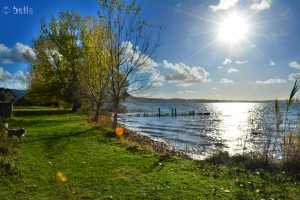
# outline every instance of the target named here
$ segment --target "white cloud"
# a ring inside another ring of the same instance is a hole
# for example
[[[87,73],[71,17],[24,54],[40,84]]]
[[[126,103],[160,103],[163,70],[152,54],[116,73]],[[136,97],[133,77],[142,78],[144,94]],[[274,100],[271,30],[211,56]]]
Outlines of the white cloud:
[[[152,83],[152,86],[156,87],[160,87],[163,86],[163,83],[161,82],[156,82]]]
[[[270,60],[269,63],[270,61],[270,66],[275,66],[276,65],[274,61]]]
[[[0,69],[0,81],[5,82],[7,80],[9,80],[13,78],[12,74],[6,71],[4,71],[4,70],[1,66]]]
[[[300,79],[300,73],[293,73],[289,75],[289,80],[295,80]]]
[[[9,53],[10,50],[3,44],[0,44],[0,54],[3,53]]]
[[[180,83],[182,84],[177,84],[177,87],[189,87],[193,85],[194,84],[188,83]]]
[[[196,93],[196,91],[191,91],[187,90],[185,91],[178,91],[179,94],[190,93]]]
[[[138,73],[141,73],[149,75],[150,79],[150,85],[157,87],[163,86],[164,78],[159,69],[154,68],[160,65],[154,61],[156,60],[154,60],[147,55],[139,51],[139,47],[138,46],[134,47],[132,43],[129,41],[125,41],[127,42],[123,42],[121,48],[123,48],[123,58],[126,63],[132,65],[136,66],[140,66],[139,69]]]
[[[146,54],[142,54],[138,49],[140,48],[138,46],[134,47],[132,43],[129,41],[127,41],[122,43],[121,48],[124,48],[124,59],[127,59],[129,63],[136,65],[136,66],[141,65],[142,65],[142,72],[146,72],[150,70],[154,67],[158,66],[158,63],[157,63],[147,55]]]
[[[238,72],[238,69],[233,68],[229,68],[231,69],[228,69],[228,73],[231,73]]]
[[[221,84],[230,84],[235,83],[233,82],[235,81],[231,80],[225,78],[221,78],[220,81]]]
[[[226,58],[223,63],[223,65],[227,65],[231,63],[232,62],[231,59],[227,58]]]
[[[234,63],[239,64],[243,64],[248,63],[248,60],[243,60],[241,61],[237,61]]]
[[[300,63],[299,65],[296,61],[292,61],[294,62],[289,63],[289,66],[293,68],[300,69]]]
[[[22,63],[26,62],[26,61],[23,55],[24,53],[29,52],[33,57],[35,54],[33,50],[33,49],[28,46],[18,42],[15,45],[13,48],[9,48],[4,45],[5,44],[0,44],[0,63],[12,64],[13,63]]]
[[[252,10],[256,11],[260,11],[265,10],[270,8],[271,6],[272,1],[270,0],[252,0],[252,4],[250,8]]]
[[[181,84],[186,83],[208,82],[210,81],[209,77],[209,73],[203,68],[199,66],[196,66],[190,67],[181,62],[173,64],[174,63],[169,63],[169,62],[165,60],[163,61],[163,65],[167,70],[170,69],[172,73],[165,72],[164,76],[165,80],[169,81],[169,82]]]
[[[150,80],[151,82],[160,81],[164,81],[164,77],[165,76],[161,75],[160,71],[156,69],[152,69],[151,71],[152,75],[151,74]]]
[[[212,10],[213,11],[215,12],[221,10],[226,10],[230,8],[235,6],[238,2],[240,0],[220,0],[218,5],[214,6],[213,5],[209,6]]]
[[[15,44],[15,48],[19,51],[18,52],[24,53],[28,52],[32,55],[34,55],[35,54],[33,50],[33,49],[28,46],[18,42],[18,43]]]
[[[26,87],[26,85],[25,80],[26,80],[28,75],[25,73],[21,71],[17,71],[16,73],[12,74],[10,72],[6,71],[1,67],[0,68],[0,87],[2,87],[12,89],[25,89]]]
[[[272,84],[279,84],[286,83],[286,80],[282,79],[279,78],[279,77],[275,77],[264,81],[258,81],[260,80],[256,81],[256,84],[263,84],[267,85]]]
[[[63,57],[58,51],[51,49],[53,50],[45,49],[45,51],[48,57],[48,61],[53,65],[55,66],[57,64],[55,64],[57,60],[61,61]]]

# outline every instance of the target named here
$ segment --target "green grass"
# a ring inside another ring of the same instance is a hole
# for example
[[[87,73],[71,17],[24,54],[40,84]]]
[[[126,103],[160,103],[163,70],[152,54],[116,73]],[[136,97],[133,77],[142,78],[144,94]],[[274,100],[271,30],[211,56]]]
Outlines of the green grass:
[[[208,160],[201,162],[181,159],[166,155],[159,155],[141,148],[136,148],[118,138],[109,136],[111,131],[98,128],[88,123],[84,117],[65,111],[40,107],[15,108],[15,117],[9,120],[10,127],[20,128],[24,127],[28,130],[25,140],[20,141],[16,138],[13,139],[14,155],[10,159],[12,171],[0,177],[0,199],[271,199],[296,199],[300,197],[299,182],[286,173],[278,172],[267,172],[263,170],[248,171],[240,166],[228,167],[224,165],[211,164]],[[67,181],[61,182],[57,178],[58,171],[66,175]]]

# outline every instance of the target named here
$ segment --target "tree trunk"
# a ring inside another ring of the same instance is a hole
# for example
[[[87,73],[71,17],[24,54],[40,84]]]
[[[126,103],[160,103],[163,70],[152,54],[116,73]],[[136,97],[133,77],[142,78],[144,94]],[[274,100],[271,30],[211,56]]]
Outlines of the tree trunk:
[[[111,128],[116,129],[117,127],[117,123],[118,113],[117,109],[114,110],[113,119],[113,127]]]
[[[119,105],[120,105],[119,95],[115,95],[117,96],[113,99],[113,113],[114,111],[113,116],[113,127],[111,128],[115,128],[113,129],[117,128],[118,116]]]
[[[77,112],[80,107],[81,107],[81,103],[77,100],[74,100],[73,103],[72,112]]]
[[[96,125],[98,122],[98,121],[100,113],[100,104],[97,103],[97,106],[94,118]]]

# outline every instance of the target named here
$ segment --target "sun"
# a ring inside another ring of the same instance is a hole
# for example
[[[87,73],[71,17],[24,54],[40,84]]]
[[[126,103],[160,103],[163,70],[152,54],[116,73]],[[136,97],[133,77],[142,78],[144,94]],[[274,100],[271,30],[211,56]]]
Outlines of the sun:
[[[221,22],[218,31],[218,38],[222,41],[227,42],[231,44],[237,43],[244,39],[246,39],[246,35],[248,31],[248,25],[245,19],[240,15],[234,13],[230,15]]]

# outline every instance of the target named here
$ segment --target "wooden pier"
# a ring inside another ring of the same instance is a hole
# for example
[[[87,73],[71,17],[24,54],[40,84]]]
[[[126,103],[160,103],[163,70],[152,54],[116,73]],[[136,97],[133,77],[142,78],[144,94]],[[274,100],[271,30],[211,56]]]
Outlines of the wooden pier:
[[[156,114],[148,114],[148,112],[139,113],[134,115],[136,117],[166,117],[170,117],[187,116],[208,116],[211,114],[208,112],[195,112],[194,110],[186,112],[181,113],[177,113],[177,109],[175,108],[171,108],[171,112],[170,113],[166,112],[167,113],[162,113],[161,108],[158,108],[158,113]],[[129,117],[133,115],[128,115]]]

